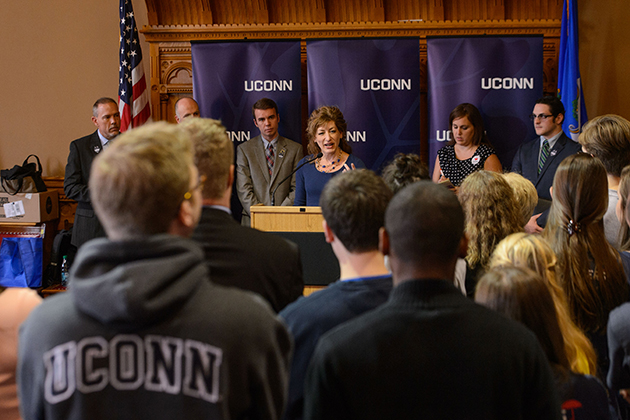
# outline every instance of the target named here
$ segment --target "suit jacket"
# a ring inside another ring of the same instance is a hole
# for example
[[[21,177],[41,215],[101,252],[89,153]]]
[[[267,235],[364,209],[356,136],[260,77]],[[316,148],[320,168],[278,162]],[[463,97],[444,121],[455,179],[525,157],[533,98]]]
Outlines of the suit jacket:
[[[77,207],[73,226],[71,243],[78,248],[84,243],[89,240],[98,237],[104,237],[105,233],[92,207],[88,186],[91,167],[93,160],[102,150],[102,145],[99,137],[96,131],[92,134],[73,141],[70,145],[70,150],[67,163],[65,170],[64,187],[64,191],[67,197],[77,201]]]
[[[539,137],[529,142],[522,144],[517,151],[512,164],[512,171],[520,174],[532,182],[536,188],[539,197],[544,199],[551,200],[551,198],[549,190],[553,183],[553,179],[560,162],[569,156],[578,153],[581,149],[580,144],[573,141],[563,133],[562,133],[551,150],[549,155],[539,175],[538,172],[538,164],[540,148],[540,139]]]
[[[276,156],[272,176],[269,175],[266,156],[261,137],[257,136],[240,145],[237,149],[237,167],[236,188],[239,199],[243,207],[242,225],[250,226],[250,206],[258,204],[271,205],[271,193],[283,179],[293,171],[303,156],[303,150],[301,145],[293,141],[280,136],[276,145]],[[293,205],[295,190],[295,173],[291,179],[283,183],[278,189],[275,196],[275,205],[284,205],[289,206]]]
[[[204,250],[206,263],[210,270],[210,279],[215,283],[227,286],[231,286],[257,293],[267,300],[277,312],[303,294],[302,266],[298,246],[278,236],[240,225],[226,211],[204,206],[199,224],[193,234],[192,239],[199,243]]]

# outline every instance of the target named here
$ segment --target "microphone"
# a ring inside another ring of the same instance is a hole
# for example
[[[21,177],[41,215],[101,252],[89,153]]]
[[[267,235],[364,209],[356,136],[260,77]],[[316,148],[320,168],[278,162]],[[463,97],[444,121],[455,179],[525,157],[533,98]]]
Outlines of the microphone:
[[[275,204],[275,194],[280,185],[282,184],[290,178],[302,167],[307,164],[312,162],[322,157],[324,153],[320,152],[314,157],[306,161],[301,164],[279,183],[273,191],[271,197],[271,205],[274,206]]]

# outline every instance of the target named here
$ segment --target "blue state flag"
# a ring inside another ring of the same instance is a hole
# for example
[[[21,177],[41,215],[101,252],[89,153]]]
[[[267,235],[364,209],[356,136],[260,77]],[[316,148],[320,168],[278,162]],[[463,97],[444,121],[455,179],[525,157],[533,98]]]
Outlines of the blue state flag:
[[[578,33],[577,0],[564,0],[563,14],[562,15],[559,60],[558,85],[558,96],[561,100],[565,108],[565,117],[563,125],[563,131],[576,141],[587,118],[586,110],[584,100],[579,67],[578,42]]]

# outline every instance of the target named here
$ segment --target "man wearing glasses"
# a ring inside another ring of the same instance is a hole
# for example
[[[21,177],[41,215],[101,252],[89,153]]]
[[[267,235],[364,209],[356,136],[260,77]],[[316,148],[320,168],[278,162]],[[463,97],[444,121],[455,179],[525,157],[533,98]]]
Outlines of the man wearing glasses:
[[[550,190],[556,170],[561,161],[568,156],[577,153],[581,150],[579,143],[573,141],[562,131],[565,110],[561,101],[556,96],[546,96],[537,100],[531,116],[536,133],[539,137],[521,145],[517,151],[512,164],[512,171],[520,174],[532,182],[536,188],[539,199],[539,204],[535,212],[534,221],[538,218],[540,212],[550,206],[551,197]],[[542,204],[547,200],[546,205]]]

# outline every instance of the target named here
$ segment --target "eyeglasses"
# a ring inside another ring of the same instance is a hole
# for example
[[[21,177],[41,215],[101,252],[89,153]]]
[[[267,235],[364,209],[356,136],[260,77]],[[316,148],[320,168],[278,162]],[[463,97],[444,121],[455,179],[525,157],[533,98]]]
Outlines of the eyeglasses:
[[[189,200],[192,198],[192,194],[195,190],[200,189],[198,190],[203,191],[203,187],[207,179],[205,175],[201,175],[199,178],[197,185],[188,191],[184,194],[184,200]]]
[[[530,120],[534,121],[536,119],[546,120],[548,118],[553,117],[553,115],[537,114],[539,115],[533,114],[532,114],[529,116]]]

